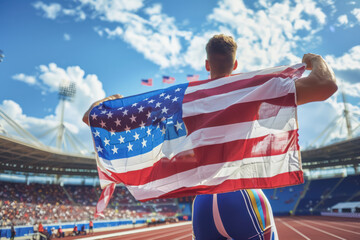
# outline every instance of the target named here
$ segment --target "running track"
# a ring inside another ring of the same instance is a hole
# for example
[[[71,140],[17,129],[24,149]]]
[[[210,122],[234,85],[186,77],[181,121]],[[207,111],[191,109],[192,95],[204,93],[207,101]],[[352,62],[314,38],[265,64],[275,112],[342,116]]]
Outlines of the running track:
[[[307,240],[311,239],[320,240],[346,239],[351,240],[360,239],[360,219],[352,219],[329,217],[309,216],[307,217],[281,217],[275,218],[280,240]],[[117,239],[136,240],[142,240],[146,239],[157,240],[191,240],[192,227],[190,222],[185,222],[178,224],[164,225],[157,227],[144,228],[118,232],[120,231],[103,232],[90,237],[81,238],[81,240],[89,240],[106,239],[113,240]],[[73,237],[72,239],[77,239]]]

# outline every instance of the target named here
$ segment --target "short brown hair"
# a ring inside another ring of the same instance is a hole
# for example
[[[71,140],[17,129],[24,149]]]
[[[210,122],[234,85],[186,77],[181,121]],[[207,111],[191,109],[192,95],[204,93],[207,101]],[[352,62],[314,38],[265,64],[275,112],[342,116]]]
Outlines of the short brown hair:
[[[232,36],[227,36],[223,34],[215,35],[208,41],[206,46],[207,58],[210,64],[212,71],[219,73],[231,73],[235,60],[237,45],[235,41]]]

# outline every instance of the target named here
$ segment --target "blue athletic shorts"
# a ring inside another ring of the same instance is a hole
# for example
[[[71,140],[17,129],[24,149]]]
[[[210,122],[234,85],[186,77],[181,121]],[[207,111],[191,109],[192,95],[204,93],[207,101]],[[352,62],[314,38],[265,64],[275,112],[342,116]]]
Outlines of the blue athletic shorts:
[[[278,239],[274,220],[270,204],[262,191],[258,189],[252,190],[243,190],[232,192],[210,195],[199,195],[194,199],[193,206],[193,239],[198,240],[225,240],[229,239],[238,240],[246,239],[257,240],[274,240]]]

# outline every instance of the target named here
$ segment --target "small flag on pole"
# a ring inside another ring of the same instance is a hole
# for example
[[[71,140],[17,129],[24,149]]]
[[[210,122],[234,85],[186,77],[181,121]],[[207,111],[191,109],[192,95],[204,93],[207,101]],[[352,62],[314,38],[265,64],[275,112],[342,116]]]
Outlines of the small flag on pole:
[[[167,76],[163,76],[163,83],[166,83],[171,84],[175,82],[175,78],[173,77]]]
[[[141,84],[147,86],[152,86],[153,85],[153,81],[150,77],[149,79],[143,79],[141,80]]]
[[[199,79],[199,75],[187,75],[187,80],[190,82],[198,81]]]

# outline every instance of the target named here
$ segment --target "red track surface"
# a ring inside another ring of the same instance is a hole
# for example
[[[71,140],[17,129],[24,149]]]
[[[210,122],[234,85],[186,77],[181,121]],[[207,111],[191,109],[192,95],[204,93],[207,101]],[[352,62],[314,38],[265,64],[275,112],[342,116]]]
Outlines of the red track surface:
[[[352,219],[329,217],[316,217],[311,216],[307,217],[285,217],[275,218],[280,240],[297,240],[310,239],[321,240],[344,239],[353,240],[360,239],[360,219]],[[115,233],[121,231],[116,231],[97,233],[96,235],[102,238],[99,239],[108,239],[113,240],[117,239],[132,240],[144,240],[148,239],[155,240],[191,240],[192,229],[191,224],[181,226],[177,226],[164,229],[158,229],[150,231],[129,234],[121,236],[106,237],[110,233]],[[154,228],[146,228],[149,229],[156,229]],[[120,232],[126,232],[125,230]]]

